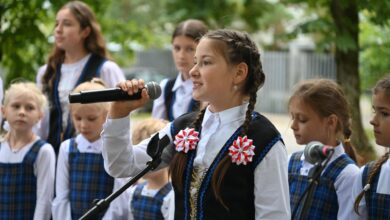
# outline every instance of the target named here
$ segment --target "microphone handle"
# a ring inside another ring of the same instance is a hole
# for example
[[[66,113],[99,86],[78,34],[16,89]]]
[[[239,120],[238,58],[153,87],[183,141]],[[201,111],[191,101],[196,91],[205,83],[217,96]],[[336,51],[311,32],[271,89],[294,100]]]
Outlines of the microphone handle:
[[[80,103],[87,104],[85,103],[105,102],[119,101],[132,100],[136,100],[141,99],[141,91],[137,92],[130,96],[124,91],[119,88],[114,88],[110,89],[106,89],[102,91],[82,91],[78,94],[73,94],[69,96],[69,99],[70,103]]]

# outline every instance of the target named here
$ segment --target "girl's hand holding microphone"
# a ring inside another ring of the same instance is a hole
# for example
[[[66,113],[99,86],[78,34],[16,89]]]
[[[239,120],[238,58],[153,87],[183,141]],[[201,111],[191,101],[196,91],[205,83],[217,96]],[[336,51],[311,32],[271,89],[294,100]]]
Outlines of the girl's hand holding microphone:
[[[108,117],[113,119],[117,118],[121,118],[126,116],[131,112],[136,109],[144,105],[148,102],[150,98],[144,82],[142,79],[138,80],[139,79],[134,79],[130,80],[127,80],[123,82],[121,82],[116,86],[118,87],[124,91],[130,96],[131,96],[141,91],[141,98],[136,100],[124,101],[116,101],[111,103],[111,105]]]

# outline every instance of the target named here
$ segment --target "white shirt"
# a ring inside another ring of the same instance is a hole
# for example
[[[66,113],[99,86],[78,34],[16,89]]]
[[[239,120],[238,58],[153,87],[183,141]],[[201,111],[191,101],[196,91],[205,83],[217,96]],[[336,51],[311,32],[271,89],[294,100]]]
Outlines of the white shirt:
[[[40,149],[34,164],[34,173],[37,179],[37,190],[36,205],[34,215],[34,220],[49,220],[51,216],[51,204],[54,194],[55,168],[55,154],[53,148],[50,144],[46,143]],[[34,141],[26,145],[18,151],[14,152],[11,149],[8,142],[3,140],[1,141],[0,152],[0,162],[9,164],[12,163],[22,163],[25,156],[34,144],[40,138],[36,138]]]
[[[256,219],[290,219],[290,211],[287,164],[287,153],[285,147],[279,140],[271,149],[260,164],[255,168],[255,186],[254,190],[255,198],[255,213]],[[146,167],[146,162],[152,160],[146,153],[147,144],[150,139],[143,140],[140,144],[133,148],[130,138],[128,116],[120,119],[108,119],[105,125],[102,133],[103,143],[103,156],[105,160],[105,168],[113,176],[121,177],[132,176],[139,172]],[[207,127],[202,127],[201,138],[198,147],[196,158],[196,163],[208,168],[223,145],[242,124],[246,118],[244,113],[248,104],[244,104],[218,113],[211,113],[207,108],[203,122],[207,122],[209,117],[214,114],[219,116],[221,122],[213,135],[207,139],[204,135],[209,132]],[[172,135],[170,132],[170,123],[163,129],[159,133],[160,138],[166,135],[172,140]],[[168,166],[167,162],[163,162],[161,166]],[[207,155],[202,158],[201,155]]]
[[[70,139],[69,139],[61,143],[60,149],[58,157],[56,177],[56,196],[53,202],[52,208],[53,220],[66,220],[71,219],[71,211],[69,197],[70,192],[69,185],[70,178],[69,175],[69,165]],[[110,205],[103,217],[103,220],[118,219],[122,219],[124,220],[128,218],[128,206],[129,200],[128,193],[124,192],[110,203]],[[78,150],[82,153],[93,153],[100,154],[102,146],[102,140],[100,139],[92,143],[87,140],[81,135],[77,135],[75,141],[77,145]],[[113,192],[118,189],[126,183],[126,179],[115,179],[114,182]]]
[[[174,206],[175,208],[174,199],[174,192],[172,189],[163,199],[163,203],[161,207],[161,212],[165,220],[173,220],[174,218]],[[148,189],[146,184],[142,189],[141,194],[143,196],[150,197],[154,197],[158,192],[161,189]],[[131,204],[135,189],[136,189],[137,185],[133,185],[133,186],[129,188],[129,204]],[[129,215],[129,220],[134,220],[133,216],[131,207],[130,206]]]
[[[339,211],[338,209],[337,219],[342,220],[352,219],[356,219],[357,215],[353,209],[354,198],[351,193],[351,187],[360,169],[354,164],[349,164],[342,170],[336,179],[334,185],[336,192],[338,201]],[[337,147],[334,148],[334,152],[327,165],[323,170],[322,175],[332,162],[345,153],[344,146],[340,143]],[[301,157],[302,166],[300,170],[300,175],[304,176],[308,175],[309,171],[314,165],[305,160],[304,153]]]
[[[376,191],[376,193],[384,194],[386,195],[390,195],[390,161],[389,159],[384,163],[382,164],[381,169],[379,174],[378,185]],[[355,179],[352,190],[352,194],[353,198],[355,198],[363,191],[362,178],[363,171],[365,167],[364,165],[363,167],[361,167],[359,172],[356,178]],[[368,215],[365,198],[364,195],[359,204],[359,213],[363,216],[359,219],[368,219]]]
[[[182,74],[178,74],[176,80],[172,89],[172,92],[175,92],[175,101],[172,108],[173,110],[173,117],[176,118],[183,114],[188,112],[190,103],[192,100],[192,91],[193,85],[191,80],[182,81]],[[157,118],[168,120],[167,115],[167,110],[165,104],[165,88],[169,79],[165,79],[161,81],[160,85],[162,89],[162,94],[153,102],[152,117]]]
[[[68,96],[75,87],[78,80],[82,72],[84,67],[91,55],[89,54],[77,62],[70,64],[61,64],[61,76],[58,87],[58,93],[60,101],[62,112],[62,124],[64,130],[67,125],[69,113],[69,100]],[[124,74],[117,64],[109,60],[103,63],[100,73],[100,78],[105,82],[106,86],[110,88],[116,86],[120,82],[125,80]],[[46,140],[49,132],[50,112],[48,108],[46,113],[45,113],[41,123],[40,129],[37,134]],[[40,67],[36,78],[37,84],[42,90],[42,78],[46,70],[47,65],[43,65],[45,66]]]

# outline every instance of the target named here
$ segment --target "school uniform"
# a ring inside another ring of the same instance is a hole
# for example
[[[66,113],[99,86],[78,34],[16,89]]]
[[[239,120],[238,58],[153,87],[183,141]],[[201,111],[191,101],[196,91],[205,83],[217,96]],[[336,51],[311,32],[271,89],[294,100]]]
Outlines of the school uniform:
[[[46,140],[46,139],[50,138],[50,143],[59,143],[54,146],[57,154],[59,146],[61,140],[65,140],[74,136],[74,130],[71,124],[71,120],[69,116],[69,95],[74,88],[79,84],[95,77],[99,77],[105,82],[107,87],[115,87],[120,82],[125,80],[124,74],[117,64],[111,61],[93,54],[88,54],[76,63],[68,64],[60,64],[55,83],[55,89],[53,90],[53,94],[47,94],[54,108],[48,109],[43,118],[41,124],[40,129],[37,134]],[[40,67],[36,78],[37,84],[42,90],[42,79],[48,65]]]
[[[261,115],[257,115],[251,124],[248,134],[250,139],[254,138],[254,143],[256,147],[254,161],[245,165],[231,164],[227,172],[221,190],[222,196],[230,206],[235,215],[243,214],[254,219],[290,219],[290,212],[287,173],[287,154],[279,134],[270,122]],[[221,112],[213,113],[207,108],[203,119],[200,139],[194,152],[190,155],[191,160],[186,162],[191,166],[183,177],[185,183],[191,184],[191,180],[186,177],[195,169],[207,170],[205,177],[201,179],[202,187],[197,189],[198,193],[194,197],[198,198],[197,203],[198,208],[196,215],[198,219],[210,219],[221,216],[228,216],[228,212],[215,200],[210,187],[210,179],[215,169],[215,165],[219,163],[222,156],[226,155],[226,149],[239,132],[238,132],[245,119],[245,112],[247,108],[247,103]],[[136,147],[132,147],[129,135],[124,132],[129,130],[128,117],[117,119],[107,119],[102,135],[104,141],[103,154],[106,169],[114,176],[132,176],[143,169],[150,158],[146,153],[147,145],[150,139],[142,142]],[[191,113],[181,117],[168,125],[158,133],[160,139],[166,135],[173,141],[175,135],[183,126],[191,123],[197,113]],[[185,185],[184,196],[179,196],[175,188],[175,213],[177,219],[188,219],[189,210],[187,210],[189,201],[189,186]],[[167,166],[176,152],[173,146],[168,146],[164,151],[162,157],[162,166]],[[205,204],[212,204],[211,207]],[[242,220],[246,218],[241,216]],[[257,143],[265,143],[257,145]],[[241,186],[249,186],[247,188]]]
[[[334,153],[321,174],[320,180],[314,192],[308,213],[308,219],[352,219],[356,215],[353,211],[353,199],[351,193],[350,188],[359,170],[353,161],[345,152],[342,144],[341,143],[336,147],[334,149]],[[298,203],[302,195],[309,185],[309,181],[308,174],[310,170],[314,165],[306,161],[302,150],[291,155],[288,168],[289,172],[290,200],[292,213],[294,210],[296,216],[292,216],[293,219],[298,219],[299,214],[302,210],[303,204],[303,200],[299,203]]]
[[[51,145],[37,138],[19,150],[12,150],[7,141],[1,140],[0,145],[0,219],[20,219],[49,220],[51,215],[51,203],[53,198],[54,192],[55,164],[55,154]]]
[[[174,214],[174,195],[171,183],[169,182],[159,189],[148,189],[146,185],[147,183],[145,180],[145,182],[138,184],[134,186],[129,189],[130,205],[130,209],[129,220],[155,220],[159,219],[164,220],[173,220]]]
[[[162,95],[153,101],[152,117],[157,118],[164,119],[170,121],[172,121],[182,115],[189,112],[199,110],[199,102],[195,101],[192,97],[192,91],[193,85],[191,80],[183,81],[182,74],[178,74],[177,78],[169,79],[165,79],[161,81],[160,85],[162,89]]]
[[[102,140],[99,139],[92,143],[79,134],[76,138],[68,139],[61,144],[57,165],[56,182],[56,196],[53,202],[52,211],[54,220],[59,219],[59,220],[78,219],[86,213],[89,209],[93,207],[93,200],[105,198],[115,191],[125,183],[125,179],[115,179],[106,173],[103,166],[103,159],[101,155],[101,150]],[[112,201],[107,210],[103,211],[96,219],[127,219],[128,215],[128,206],[127,208],[128,196],[126,193],[122,193],[118,198]]]
[[[361,215],[361,219],[390,219],[390,161],[389,159],[384,163],[383,163],[379,171],[374,177],[370,185],[369,189],[365,192],[363,197],[359,204],[359,212]],[[370,162],[360,169],[360,171],[355,180],[352,191],[354,197],[355,199],[367,183],[369,173],[373,168],[374,162]]]

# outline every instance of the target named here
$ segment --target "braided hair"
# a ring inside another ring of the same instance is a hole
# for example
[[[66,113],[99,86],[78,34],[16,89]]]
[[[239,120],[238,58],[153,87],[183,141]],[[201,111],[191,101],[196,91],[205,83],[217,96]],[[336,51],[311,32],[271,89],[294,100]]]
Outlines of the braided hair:
[[[264,83],[265,77],[260,59],[260,54],[255,43],[250,38],[248,34],[236,31],[224,29],[210,31],[201,38],[213,40],[214,49],[222,55],[228,64],[235,65],[242,63],[246,63],[248,67],[248,74],[241,92],[245,95],[249,95],[249,102],[244,123],[243,123],[240,135],[245,136],[248,131],[250,123],[256,102],[257,96],[257,92]],[[226,208],[219,193],[221,185],[226,172],[232,162],[227,154],[218,165],[212,177],[212,186],[215,198]],[[182,178],[187,155],[183,153],[177,153],[172,161],[171,166],[172,179],[176,182],[179,187],[183,186]],[[198,114],[192,125],[192,127],[199,131],[201,127],[202,120],[206,110],[204,109],[198,113]],[[182,188],[178,190],[183,190]]]
[[[358,214],[359,214],[358,207],[359,209],[359,204],[365,193],[367,191],[370,189],[370,186],[375,176],[379,171],[383,163],[384,164],[389,158],[389,152],[387,152],[380,158],[375,162],[368,176],[367,183],[364,187],[360,194],[356,197],[354,205],[354,211]],[[384,94],[389,100],[390,96],[390,76],[388,75],[377,82],[373,89],[373,94],[377,94],[379,91],[384,92]]]
[[[347,155],[356,162],[356,156],[352,145],[350,139],[352,133],[351,128],[351,120],[350,109],[344,93],[340,86],[335,82],[331,80],[327,79],[312,79],[301,82],[295,89],[292,95],[289,100],[289,106],[294,98],[299,98],[306,104],[312,108],[320,117],[327,117],[333,114],[337,116],[337,121],[336,132],[341,140],[343,141],[343,146]]]

